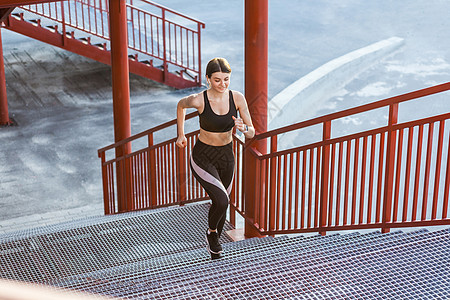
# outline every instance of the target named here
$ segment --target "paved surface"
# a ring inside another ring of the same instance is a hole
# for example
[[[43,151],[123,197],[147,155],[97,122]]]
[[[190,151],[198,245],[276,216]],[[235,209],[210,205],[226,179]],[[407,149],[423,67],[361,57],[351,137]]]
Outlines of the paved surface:
[[[64,106],[81,106],[105,104],[112,102],[111,93],[111,70],[109,66],[55,47],[34,40],[35,47],[16,47],[4,53],[4,61],[7,69],[6,78],[8,85],[9,108],[13,109],[26,107],[30,108]],[[142,95],[156,88],[169,90],[162,85],[130,73],[131,96]]]

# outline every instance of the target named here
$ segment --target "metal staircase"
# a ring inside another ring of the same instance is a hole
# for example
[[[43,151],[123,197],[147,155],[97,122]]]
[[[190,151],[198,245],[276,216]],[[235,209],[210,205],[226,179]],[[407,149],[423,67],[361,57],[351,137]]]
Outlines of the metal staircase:
[[[201,29],[205,27],[204,23],[152,2],[145,0],[129,0],[127,4],[129,61],[130,72],[176,88],[187,88],[201,85]],[[108,1],[102,0],[68,0],[64,1],[22,6],[14,9],[4,22],[3,27],[10,30],[106,64],[111,64],[109,29],[109,16]]]
[[[450,265],[448,254],[450,250],[450,228],[433,231],[423,229],[407,232],[398,231],[386,234],[378,232],[304,236],[284,236],[257,238],[234,242],[225,234],[222,238],[225,254],[221,260],[210,260],[203,237],[209,205],[204,203],[183,206],[89,218],[30,230],[0,235],[0,277],[28,282],[43,283],[54,287],[130,299],[412,299],[448,299],[450,295],[449,283]],[[227,223],[226,229],[233,228]]]

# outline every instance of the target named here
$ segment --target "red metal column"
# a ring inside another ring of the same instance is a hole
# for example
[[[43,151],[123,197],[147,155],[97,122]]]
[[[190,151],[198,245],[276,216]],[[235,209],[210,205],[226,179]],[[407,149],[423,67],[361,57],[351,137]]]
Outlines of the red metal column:
[[[131,136],[130,109],[129,69],[128,58],[128,46],[126,8],[126,0],[109,0],[110,18],[111,61],[112,73],[113,104],[114,124],[114,130],[115,142],[118,142]],[[119,199],[119,211],[124,211],[127,206],[130,210],[132,200],[129,196],[131,193],[129,181],[131,174],[128,172],[129,168],[125,166],[121,166],[126,172],[124,177],[118,176],[118,180],[117,184],[119,197],[125,197],[125,199]],[[127,144],[122,147],[116,148],[116,157],[121,157],[131,152],[130,145]],[[119,182],[119,178],[123,178],[123,182]]]
[[[256,133],[267,132],[267,102],[268,80],[268,0],[245,0],[245,94]],[[256,201],[260,201],[259,205],[264,205],[263,199],[256,199],[257,190],[264,180],[263,178],[260,182],[256,182],[257,175],[251,173],[256,171],[256,158],[246,150],[245,165],[245,210],[246,216],[253,220],[253,224],[256,217]],[[245,229],[245,235],[249,237],[255,236],[259,236],[259,232],[250,224],[246,224]],[[267,141],[259,141],[253,145],[260,153],[267,153]]]
[[[388,136],[388,142],[386,154],[386,166],[385,185],[383,209],[382,229],[382,233],[386,233],[390,232],[390,228],[388,226],[392,219],[392,202],[393,194],[395,163],[397,132],[393,129],[393,125],[397,124],[398,120],[398,102],[390,105],[389,109]]]
[[[5,70],[3,56],[2,42],[1,35],[1,28],[0,31],[0,125],[10,125],[11,123],[10,119],[9,118],[8,106],[6,88]]]
[[[320,203],[319,226],[322,228],[327,225],[327,213],[329,198],[329,191],[328,186],[329,188],[330,162],[330,145],[323,145],[322,158],[322,174],[320,190],[320,199],[321,203]],[[323,124],[323,136],[322,141],[325,142],[329,140],[331,136],[331,121],[324,121]],[[322,236],[326,235],[326,231],[318,231]]]

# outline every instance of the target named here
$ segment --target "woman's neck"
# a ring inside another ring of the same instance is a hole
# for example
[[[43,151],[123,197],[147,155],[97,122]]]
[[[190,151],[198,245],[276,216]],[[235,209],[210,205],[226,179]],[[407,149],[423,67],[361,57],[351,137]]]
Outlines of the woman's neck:
[[[226,89],[223,93],[215,91],[216,90],[210,89],[206,92],[208,92],[208,99],[214,101],[220,101],[224,100],[227,96],[228,89]]]

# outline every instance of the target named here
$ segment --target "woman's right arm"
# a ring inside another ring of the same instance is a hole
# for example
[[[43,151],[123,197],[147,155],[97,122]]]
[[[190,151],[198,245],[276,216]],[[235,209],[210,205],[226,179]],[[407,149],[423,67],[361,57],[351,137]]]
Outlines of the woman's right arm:
[[[197,95],[194,94],[183,98],[178,102],[177,109],[177,138],[176,145],[181,148],[183,148],[187,146],[187,140],[185,136],[184,129],[185,117],[187,108],[194,108],[198,109],[199,107],[198,106]]]

